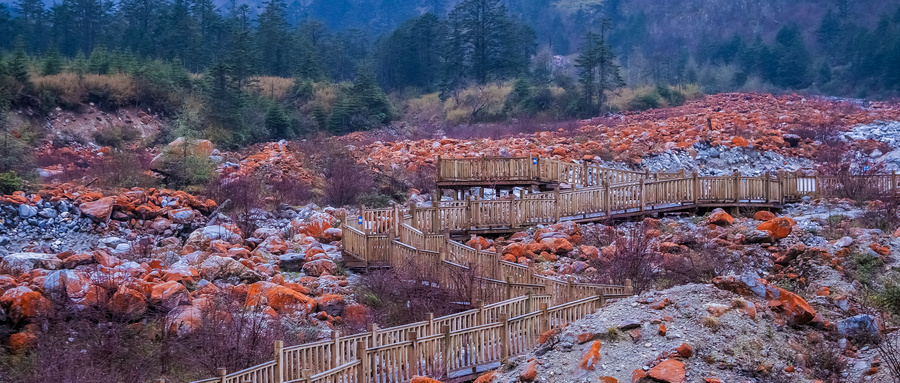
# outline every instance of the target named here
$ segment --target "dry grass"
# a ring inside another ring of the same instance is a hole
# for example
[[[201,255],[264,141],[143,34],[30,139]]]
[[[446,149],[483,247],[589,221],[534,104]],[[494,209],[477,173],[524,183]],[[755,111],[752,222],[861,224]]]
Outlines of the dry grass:
[[[717,318],[711,315],[707,315],[702,319],[701,324],[705,327],[709,328],[714,332],[718,331],[722,326],[721,321]]]
[[[294,85],[294,80],[290,78],[267,76],[252,77],[252,79],[255,84],[248,86],[246,90],[257,94],[261,96],[270,98],[274,100],[282,100],[287,96]]]
[[[88,102],[91,96],[100,97],[105,99],[114,106],[124,106],[136,102],[138,97],[141,92],[139,87],[130,76],[123,74],[99,75],[92,74],[81,76],[69,72],[56,75],[35,77],[31,80],[38,95],[43,93],[55,95],[59,104],[66,107],[73,107]]]

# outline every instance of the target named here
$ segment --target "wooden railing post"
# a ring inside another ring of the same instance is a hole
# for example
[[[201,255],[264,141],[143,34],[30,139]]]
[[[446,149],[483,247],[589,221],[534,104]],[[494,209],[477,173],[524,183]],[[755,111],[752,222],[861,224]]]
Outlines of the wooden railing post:
[[[516,210],[515,206],[517,201],[516,200],[515,194],[511,191],[509,195],[510,196],[509,215],[510,227],[511,229],[516,227]]]
[[[369,370],[369,358],[368,358],[366,342],[361,341],[356,343],[356,352],[357,358],[360,362],[357,372],[357,377],[356,381],[361,383],[368,382]]]
[[[337,330],[333,330],[331,336],[332,343],[330,347],[331,349],[331,368],[335,368],[343,363],[340,359],[340,332]]]
[[[692,200],[694,205],[697,205],[700,197],[700,182],[699,175],[697,171],[693,171],[693,177],[692,192],[693,196]]]
[[[512,299],[513,297],[513,289],[512,278],[508,276],[506,278],[506,292],[504,301],[505,300]]]
[[[645,209],[646,201],[646,190],[645,179],[641,177],[640,182],[640,210],[642,213]]]
[[[533,292],[529,289],[526,294],[527,300],[526,298],[525,305],[525,310],[524,310],[526,314],[529,313],[533,312]]]
[[[632,281],[631,279],[626,279],[625,282],[625,295],[633,295],[634,293]]]
[[[560,218],[561,218],[560,207],[560,189],[559,185],[555,185],[554,198],[554,222],[559,222]]]
[[[495,244],[496,256],[494,259],[494,267],[496,268],[493,277],[498,280],[504,280],[505,276],[503,271],[504,269],[502,266],[501,261],[503,258],[503,250],[501,246]]]
[[[475,215],[474,206],[472,202],[473,196],[469,196],[465,198],[466,204],[464,220],[464,227],[468,229],[473,227],[475,222]]]
[[[226,382],[227,370],[224,368],[217,368],[216,370],[216,374],[219,380],[219,383],[224,383]]]
[[[762,176],[764,180],[765,186],[765,203],[769,203],[771,199],[770,192],[771,194],[771,179],[770,174],[767,170]]]
[[[474,301],[473,308],[479,310],[476,314],[476,325],[482,325],[487,323],[484,313],[484,301],[479,299]]]
[[[821,192],[819,180],[819,176],[818,172],[814,172],[814,186],[813,197],[816,198],[820,198],[821,194]]]
[[[433,208],[432,215],[432,233],[440,233],[442,225],[441,224],[441,214],[440,210],[441,200],[441,195],[439,189],[437,189],[433,198],[432,203]]]
[[[368,331],[370,335],[370,341],[369,345],[372,347],[377,347],[379,344],[377,337],[378,329],[378,325],[373,323],[374,324],[369,324],[368,329]]]
[[[418,225],[417,212],[417,204],[416,202],[412,202],[410,203],[411,225],[412,227],[418,230],[421,230]]]
[[[605,305],[605,301],[606,301],[605,295],[604,288],[601,287],[597,289],[597,294],[599,302],[599,304],[601,307]]]
[[[611,214],[611,183],[609,179],[609,175],[607,174],[603,181],[604,187],[604,199],[603,203],[605,212],[608,218]]]
[[[274,371],[274,383],[282,383],[284,380],[284,344],[282,340],[276,340],[274,343],[274,358],[275,362]]]
[[[437,175],[436,179],[438,182],[442,181],[442,177],[441,173],[442,167],[442,160],[440,155],[438,155],[437,158],[436,167]]]
[[[443,368],[444,376],[449,376],[450,370],[452,365],[450,360],[452,356],[452,344],[451,331],[449,325],[442,325],[441,331],[443,335],[443,339],[442,358],[444,364]],[[365,382],[361,380],[358,382],[362,383]]]
[[[741,174],[739,171],[735,171],[733,175],[733,185],[734,201],[739,203],[740,199],[740,180]]]
[[[574,277],[570,276],[567,279],[566,300],[566,302],[570,302],[576,300],[574,297],[575,293],[574,292]]]
[[[588,161],[585,161],[583,167],[583,187],[588,187],[589,183],[589,166],[587,162]],[[575,186],[573,183],[573,190]]]
[[[426,320],[428,323],[428,335],[432,335],[437,333],[437,329],[434,328],[435,324],[434,319],[434,313],[432,312],[427,312],[426,315]]]
[[[540,303],[539,308],[541,312],[540,323],[540,327],[541,333],[543,333],[550,330],[551,328],[549,309],[549,303]]]
[[[407,349],[407,360],[409,364],[410,375],[418,375],[418,368],[419,364],[418,357],[419,356],[418,349],[418,333],[415,331],[409,331],[407,334],[407,338],[411,345]]]
[[[312,375],[314,374],[312,369],[302,369],[300,372],[300,377],[302,382],[305,383],[309,383],[311,380]],[[251,383],[253,382],[249,382],[247,383]]]
[[[500,332],[501,340],[500,344],[501,352],[501,364],[505,364],[508,362],[510,355],[510,337],[509,318],[509,314],[505,312],[499,313],[499,322],[503,325]]]

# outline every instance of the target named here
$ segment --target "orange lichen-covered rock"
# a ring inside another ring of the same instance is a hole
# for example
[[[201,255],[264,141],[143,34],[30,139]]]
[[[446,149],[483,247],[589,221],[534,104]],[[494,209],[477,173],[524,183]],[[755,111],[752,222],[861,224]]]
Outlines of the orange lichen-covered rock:
[[[581,255],[581,259],[586,260],[591,260],[598,259],[600,254],[599,249],[595,248],[597,247],[584,245],[579,247]]]
[[[253,306],[265,304],[282,314],[294,312],[298,313],[307,314],[313,312],[316,306],[316,301],[312,298],[286,287],[277,285],[269,282],[257,282],[250,285],[245,302],[245,306]]]
[[[780,288],[776,288],[780,293],[777,299],[781,304],[781,308],[787,315],[792,324],[797,325],[803,325],[812,322],[816,316],[816,311],[811,307],[807,301],[795,294],[786,290]]]
[[[686,377],[684,365],[682,362],[675,359],[668,359],[663,361],[651,369],[648,373],[650,377],[659,381],[670,383],[684,383]]]
[[[411,383],[441,383],[443,382],[434,379],[422,376],[415,376],[408,382]]]
[[[765,210],[760,210],[755,213],[753,217],[755,220],[762,221],[768,221],[773,219],[777,217],[775,214],[769,211]]]
[[[491,246],[491,242],[485,238],[480,236],[472,237],[467,243],[466,241],[466,246],[474,248],[480,245],[480,249],[485,250]]]
[[[579,364],[579,367],[585,370],[591,371],[594,370],[595,366],[600,360],[601,358],[599,353],[601,348],[601,343],[598,339],[598,341],[594,341],[584,354]]]
[[[183,303],[189,302],[189,292],[182,284],[176,281],[170,281],[153,286],[151,294],[151,300],[165,308],[171,309]]]
[[[641,369],[637,369],[633,371],[632,376],[631,383],[637,383],[648,376],[646,372]]]
[[[796,224],[792,219],[784,217],[779,217],[768,221],[764,222],[757,226],[756,230],[762,230],[770,232],[774,240],[775,239],[780,239],[785,238],[791,234],[793,226]]]
[[[682,345],[676,348],[676,352],[680,357],[685,358],[689,358],[693,355],[693,351],[692,347],[688,344],[687,343],[683,343]]]
[[[33,348],[37,342],[36,336],[32,333],[27,331],[11,334],[8,341],[10,352],[15,355],[21,355]]]
[[[496,372],[495,371],[491,371],[478,377],[474,382],[475,383],[492,383],[494,380],[496,376]]]
[[[0,304],[7,308],[8,315],[13,322],[19,322],[32,319],[36,317],[48,314],[51,307],[51,302],[40,293],[24,286],[21,286],[16,288],[8,290],[0,297]]]
[[[509,255],[516,259],[523,256],[526,250],[526,246],[520,242],[514,242],[503,248],[502,252],[504,256]]]
[[[560,334],[561,330],[560,328],[555,328],[557,329],[551,329],[544,332],[539,336],[538,343],[540,344],[544,344],[557,335]]]
[[[142,293],[124,286],[120,286],[109,302],[108,307],[111,313],[129,319],[135,319],[139,318],[145,313],[147,308],[146,303],[146,297]]]
[[[534,382],[537,378],[537,373],[536,366],[537,362],[535,359],[531,359],[523,372],[519,375],[519,380],[523,382]]]
[[[600,383],[618,383],[618,380],[612,377],[606,376],[602,376],[598,378],[597,382]]]
[[[710,214],[706,221],[709,224],[720,226],[727,226],[733,224],[734,218],[724,210],[720,208],[717,208]]]
[[[566,254],[570,252],[574,249],[573,245],[565,238],[546,238],[540,241],[553,253],[558,254]]]
[[[109,221],[113,208],[116,203],[116,198],[112,197],[104,197],[92,202],[83,203],[79,207],[80,212],[97,222],[105,222]]]

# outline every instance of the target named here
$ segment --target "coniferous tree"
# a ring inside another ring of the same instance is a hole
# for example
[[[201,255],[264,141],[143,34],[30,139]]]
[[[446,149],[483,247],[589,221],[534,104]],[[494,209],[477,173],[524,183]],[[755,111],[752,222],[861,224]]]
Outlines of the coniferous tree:
[[[533,32],[528,32],[528,27],[519,25],[510,17],[506,8],[500,0],[464,0],[455,7],[450,16],[451,30],[451,44],[460,49],[463,56],[463,63],[469,77],[476,82],[483,84],[490,80],[514,76],[527,67],[528,60],[533,50]]]
[[[16,50],[13,53],[12,57],[9,62],[9,68],[8,70],[11,76],[20,83],[26,83],[30,80],[29,69],[29,59],[24,47],[24,44],[20,42],[17,46]]]
[[[809,86],[809,74],[811,66],[811,58],[799,30],[796,26],[787,26],[780,29],[776,37],[775,56],[777,59],[777,69],[775,73],[774,84],[793,89],[801,89]]]
[[[234,13],[229,21],[230,31],[227,60],[227,69],[239,89],[243,89],[253,72],[253,65],[255,62],[256,53],[253,43],[252,28],[249,13],[250,11],[248,5],[242,5],[231,11]]]
[[[619,67],[615,61],[615,56],[607,43],[606,36],[611,26],[608,19],[604,19],[601,25],[601,31],[600,35],[590,32],[586,34],[582,52],[576,60],[575,66],[580,69],[580,81],[583,92],[583,102],[588,113],[603,113],[606,106],[606,92],[624,86],[624,82],[621,76]]]
[[[159,40],[166,26],[164,21],[165,11],[163,7],[166,3],[153,0],[122,0],[120,4],[119,18],[123,20],[124,26],[122,30],[122,46],[143,56],[154,55],[159,55],[165,47]]]
[[[17,0],[14,4],[15,10],[17,14],[16,22],[16,27],[20,38],[22,38],[28,51],[34,53],[39,52],[47,47],[46,29],[47,29],[46,11],[42,0]]]
[[[266,0],[263,13],[259,15],[255,44],[259,51],[259,67],[262,74],[277,76],[289,76],[291,72],[291,46],[289,26],[287,21],[286,6],[283,0]]]
[[[5,4],[0,3],[0,36],[5,36],[12,37],[14,28],[13,23],[9,9]],[[0,50],[8,49],[12,41],[9,37],[5,39],[0,38]]]
[[[43,62],[41,71],[43,75],[55,75],[60,73],[63,69],[63,61],[57,49],[52,45],[48,50]]]
[[[222,54],[222,46],[226,37],[224,26],[224,20],[219,13],[212,0],[194,0],[191,4],[191,12],[197,32],[194,36],[195,40],[193,50],[189,61],[190,67],[193,71],[199,71],[207,67],[214,61],[220,58]]]

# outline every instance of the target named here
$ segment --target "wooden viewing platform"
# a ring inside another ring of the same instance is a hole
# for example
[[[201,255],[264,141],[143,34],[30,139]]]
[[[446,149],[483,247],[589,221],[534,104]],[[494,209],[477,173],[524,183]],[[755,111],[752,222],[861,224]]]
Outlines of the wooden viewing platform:
[[[777,208],[806,196],[818,197],[842,194],[861,183],[876,193],[896,195],[899,186],[897,174],[838,177],[779,172],[758,177],[732,176],[701,177],[696,174],[632,172],[536,158],[477,158],[473,159],[439,159],[438,187],[447,189],[523,187],[545,191],[489,200],[470,195],[461,200],[386,209],[361,209],[359,217],[348,217],[342,225],[344,262],[353,267],[414,267],[424,282],[440,287],[467,291],[472,309],[456,314],[387,329],[371,326],[366,333],[342,336],[334,332],[331,339],[286,348],[276,341],[274,360],[232,374],[220,369],[218,376],[194,383],[331,383],[406,382],[417,374],[452,381],[463,381],[505,363],[511,356],[522,354],[536,346],[540,333],[561,327],[597,310],[608,300],[632,295],[630,280],[622,286],[576,283],[570,278],[564,281],[536,275],[531,267],[501,260],[500,254],[452,241],[451,234],[508,233],[534,225],[570,221],[584,222],[701,208],[746,206]],[[571,187],[563,191],[558,187],[564,183]]]

